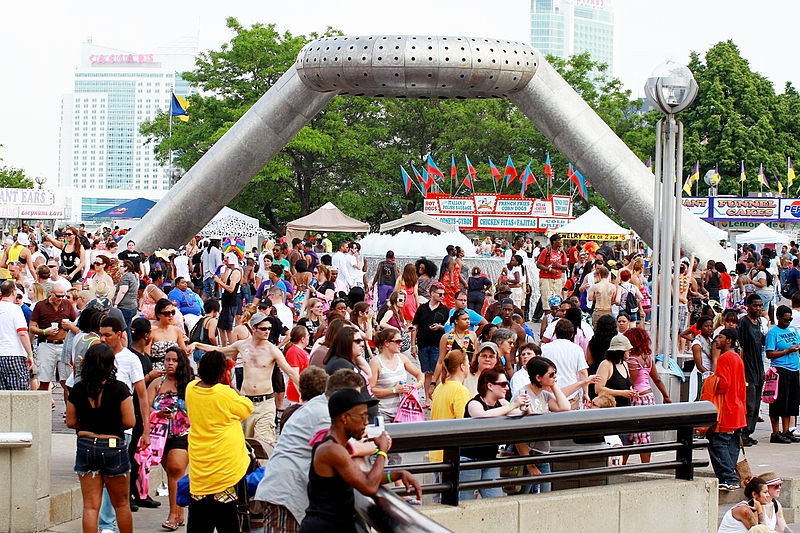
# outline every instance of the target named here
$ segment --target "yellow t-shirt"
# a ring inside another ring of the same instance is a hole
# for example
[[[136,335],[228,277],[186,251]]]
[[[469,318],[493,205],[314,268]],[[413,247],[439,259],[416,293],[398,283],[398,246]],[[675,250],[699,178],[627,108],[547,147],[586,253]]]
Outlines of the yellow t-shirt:
[[[25,247],[18,243],[16,243],[8,250],[8,261],[18,261],[21,250]]]
[[[436,387],[432,397],[431,416],[431,420],[459,419],[464,417],[466,405],[471,399],[469,391],[466,387],[457,381],[448,381]],[[429,457],[431,462],[442,462],[443,458],[443,450],[430,450]]]
[[[250,400],[240,395],[228,385],[217,384],[210,388],[198,387],[199,379],[187,385],[185,399],[187,410],[191,425],[188,438],[190,493],[194,495],[206,495],[219,493],[234,485],[245,475],[249,462],[241,422],[253,412],[253,405]]]

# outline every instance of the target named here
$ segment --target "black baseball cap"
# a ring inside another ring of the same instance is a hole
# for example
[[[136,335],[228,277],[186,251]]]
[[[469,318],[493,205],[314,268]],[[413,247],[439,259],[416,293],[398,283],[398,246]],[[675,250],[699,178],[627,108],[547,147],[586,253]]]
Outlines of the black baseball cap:
[[[331,419],[335,418],[355,407],[364,403],[368,408],[378,404],[379,400],[375,398],[371,398],[365,393],[360,392],[353,388],[345,388],[336,392],[329,398],[328,409]]]

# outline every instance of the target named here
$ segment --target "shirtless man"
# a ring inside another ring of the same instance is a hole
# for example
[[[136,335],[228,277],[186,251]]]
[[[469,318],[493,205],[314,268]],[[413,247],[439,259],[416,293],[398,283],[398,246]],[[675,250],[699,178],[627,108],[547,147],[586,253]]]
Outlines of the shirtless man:
[[[234,359],[240,354],[242,358],[243,368],[243,378],[241,393],[254,403],[254,411],[245,422],[245,436],[258,438],[275,445],[277,439],[275,429],[276,407],[272,385],[272,372],[275,364],[288,375],[295,385],[299,388],[299,376],[297,371],[289,365],[281,352],[268,339],[272,327],[266,314],[258,312],[252,316],[249,322],[253,330],[253,336],[247,339],[240,340],[222,348],[201,343],[194,343],[195,347],[205,351],[218,350],[227,356]]]

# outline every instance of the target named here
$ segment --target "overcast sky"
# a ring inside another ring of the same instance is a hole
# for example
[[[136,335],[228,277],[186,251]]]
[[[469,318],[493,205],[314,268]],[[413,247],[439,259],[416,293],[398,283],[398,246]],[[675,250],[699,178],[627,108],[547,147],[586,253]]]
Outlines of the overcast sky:
[[[91,36],[94,43],[140,53],[188,35],[198,37],[200,50],[215,49],[230,38],[224,19],[232,15],[248,26],[256,22],[276,24],[279,30],[300,34],[324,31],[328,25],[349,34],[418,34],[499,37],[525,42],[529,41],[529,0],[403,0],[399,2],[307,0],[291,2],[244,0],[176,2],[145,0],[124,3],[90,0],[68,0],[61,2],[9,2],[3,9],[4,28],[0,35],[0,153],[3,164],[23,168],[29,176],[46,176],[51,187],[57,182],[60,95],[72,91],[74,70],[80,61],[80,44]],[[791,42],[800,10],[797,0],[772,0],[756,3],[751,0],[712,1],[708,0],[613,0],[616,21],[614,73],[637,97],[654,66],[670,58],[686,63],[691,50],[703,53],[716,42],[733,38],[752,68],[770,79],[780,93],[788,79],[798,85],[796,47]]]

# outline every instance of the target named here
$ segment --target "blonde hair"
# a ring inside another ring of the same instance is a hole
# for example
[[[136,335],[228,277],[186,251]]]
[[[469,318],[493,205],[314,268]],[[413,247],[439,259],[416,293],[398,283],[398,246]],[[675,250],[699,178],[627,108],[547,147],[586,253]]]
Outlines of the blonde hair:
[[[44,284],[38,282],[34,282],[31,286],[31,288],[33,295],[33,301],[37,302],[45,300],[47,297],[47,292]]]
[[[248,324],[251,317],[259,311],[256,304],[250,304],[245,307],[241,320],[241,324]]]

